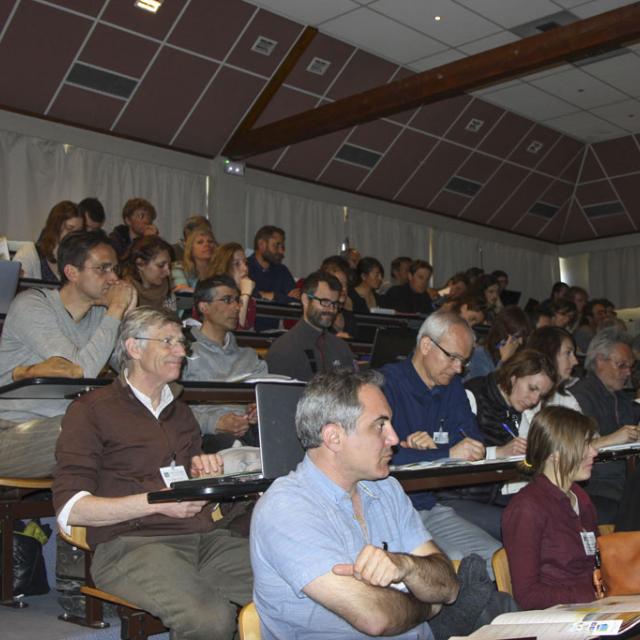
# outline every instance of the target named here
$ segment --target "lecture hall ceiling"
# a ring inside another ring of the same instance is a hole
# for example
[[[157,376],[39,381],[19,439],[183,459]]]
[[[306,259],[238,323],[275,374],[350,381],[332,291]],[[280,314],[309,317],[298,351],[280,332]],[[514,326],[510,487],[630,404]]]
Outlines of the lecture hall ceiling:
[[[567,24],[633,3],[620,0],[307,0],[166,0],[156,16],[135,8],[132,0],[0,0],[0,106],[211,157],[218,156],[308,24],[319,31],[254,125],[258,127],[425,70],[503,45],[558,24]],[[640,45],[633,43],[609,53],[552,68],[249,158],[251,166],[562,244],[640,230]]]

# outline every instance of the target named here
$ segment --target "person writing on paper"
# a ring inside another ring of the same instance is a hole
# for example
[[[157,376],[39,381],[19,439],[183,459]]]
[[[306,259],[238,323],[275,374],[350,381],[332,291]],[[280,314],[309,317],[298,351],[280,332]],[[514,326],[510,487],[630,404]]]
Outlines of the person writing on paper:
[[[504,511],[502,523],[504,545],[508,557],[514,597],[522,609],[539,609],[562,603],[591,602],[596,596],[592,580],[597,530],[596,510],[587,493],[576,483],[589,479],[597,452],[591,443],[597,428],[592,419],[566,407],[550,406],[541,410],[533,420],[528,436],[528,450],[522,469],[533,476],[531,482],[514,497]]]
[[[254,599],[259,615],[263,640],[293,638],[355,640],[378,636],[419,640],[431,640],[433,635],[427,621],[439,612],[443,603],[452,603],[458,595],[458,583],[451,562],[437,547],[397,480],[389,477],[389,465],[398,437],[391,423],[391,410],[381,390],[382,374],[372,371],[354,373],[345,369],[317,375],[308,385],[296,409],[296,431],[307,454],[294,472],[275,481],[256,505],[251,526],[251,558],[255,576]]]

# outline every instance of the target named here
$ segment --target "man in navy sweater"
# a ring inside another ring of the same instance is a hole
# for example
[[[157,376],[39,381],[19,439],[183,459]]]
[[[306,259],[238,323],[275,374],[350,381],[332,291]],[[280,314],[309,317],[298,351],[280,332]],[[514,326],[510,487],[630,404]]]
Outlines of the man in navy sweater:
[[[392,409],[394,425],[400,441],[400,447],[392,460],[395,465],[450,457],[473,461],[485,458],[483,440],[459,376],[470,357],[474,346],[474,334],[465,321],[455,314],[441,311],[430,315],[419,330],[415,352],[412,357],[398,363],[387,365],[381,370],[385,377],[384,392]],[[492,555],[501,546],[500,542],[480,528],[458,515],[452,508],[438,503],[435,494],[429,491],[411,494],[412,501],[437,544],[453,559],[459,559],[474,552],[486,559],[489,568]]]

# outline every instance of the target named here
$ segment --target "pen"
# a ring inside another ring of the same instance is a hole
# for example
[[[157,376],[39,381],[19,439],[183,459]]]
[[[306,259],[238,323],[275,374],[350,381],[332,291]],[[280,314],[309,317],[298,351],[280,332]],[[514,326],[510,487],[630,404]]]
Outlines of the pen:
[[[517,437],[509,426],[505,423],[500,423],[503,428],[511,437],[515,439]]]
[[[459,433],[464,437],[462,438],[466,438],[468,437],[465,432],[462,428],[458,428]]]

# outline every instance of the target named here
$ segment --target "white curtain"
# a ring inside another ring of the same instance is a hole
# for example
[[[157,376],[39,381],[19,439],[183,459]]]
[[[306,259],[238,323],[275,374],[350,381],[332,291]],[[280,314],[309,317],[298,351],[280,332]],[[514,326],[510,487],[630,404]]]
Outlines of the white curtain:
[[[624,247],[603,251],[594,251],[589,254],[589,292],[592,298],[604,297],[610,299],[618,308],[632,308],[640,306],[640,247]]]
[[[264,225],[274,225],[282,228],[286,235],[286,253],[284,262],[295,277],[303,277],[318,268],[325,257],[339,253],[344,237],[343,215],[341,207],[259,187],[248,186],[245,195],[245,247],[252,250],[255,232]]]
[[[16,240],[35,240],[52,206],[59,201],[67,199],[77,202],[86,197],[97,197],[103,204],[108,217],[104,228],[108,231],[122,222],[121,213],[124,202],[131,197],[141,197],[151,201],[158,213],[157,224],[163,237],[172,242],[181,236],[184,219],[194,213],[206,214],[206,176],[42,139],[0,130],[0,234]]]
[[[390,264],[393,259],[399,256],[406,256],[416,259],[428,260],[429,256],[428,243],[429,227],[377,214],[349,208],[345,234],[349,238],[351,246],[357,248],[363,256],[372,256],[377,258],[382,264],[385,270],[385,279],[390,279]]]
[[[460,271],[465,271],[472,266],[480,266],[481,256],[479,250],[479,240],[470,236],[439,230],[434,230],[432,239],[434,277],[434,286],[443,287],[451,276]]]

